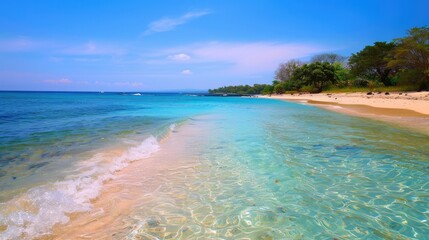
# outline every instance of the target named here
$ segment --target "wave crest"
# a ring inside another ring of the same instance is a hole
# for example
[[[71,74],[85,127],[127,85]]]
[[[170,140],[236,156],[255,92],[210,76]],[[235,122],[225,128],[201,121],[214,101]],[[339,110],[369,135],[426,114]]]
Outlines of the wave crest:
[[[96,198],[100,193],[104,182],[114,178],[114,173],[122,169],[134,161],[150,157],[150,156],[161,149],[156,137],[150,136],[137,146],[131,147],[121,155],[107,161],[105,154],[97,154],[90,159],[81,163],[78,170],[84,170],[79,174],[68,176],[65,180],[31,189],[27,193],[13,199],[5,203],[0,203],[0,226],[6,227],[6,230],[0,232],[0,239],[30,239],[50,233],[53,225],[57,223],[64,224],[69,221],[68,213],[88,211],[92,208],[91,200]]]

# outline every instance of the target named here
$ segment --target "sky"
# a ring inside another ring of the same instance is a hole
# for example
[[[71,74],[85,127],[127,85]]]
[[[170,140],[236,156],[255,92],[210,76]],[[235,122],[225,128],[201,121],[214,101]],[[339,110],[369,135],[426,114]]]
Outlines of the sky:
[[[229,85],[264,83],[271,83],[278,65],[291,59],[309,60],[313,55],[323,53],[335,53],[348,56],[377,41],[386,41],[405,36],[408,29],[414,27],[429,26],[429,0],[388,0],[373,0],[275,1],[271,0],[165,1],[61,0],[26,1],[18,0],[0,0],[0,90],[63,91],[137,91],[203,90]]]

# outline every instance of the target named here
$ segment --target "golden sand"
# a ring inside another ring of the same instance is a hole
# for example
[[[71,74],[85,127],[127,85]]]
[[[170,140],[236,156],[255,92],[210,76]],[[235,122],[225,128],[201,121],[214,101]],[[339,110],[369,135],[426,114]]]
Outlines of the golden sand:
[[[290,101],[299,102],[312,105],[332,111],[360,117],[364,117],[392,123],[421,132],[429,134],[429,92],[387,93],[383,92],[381,93],[372,93],[370,96],[365,93],[339,93],[331,94],[327,93],[313,94],[289,94],[266,96],[261,97],[280,99]]]

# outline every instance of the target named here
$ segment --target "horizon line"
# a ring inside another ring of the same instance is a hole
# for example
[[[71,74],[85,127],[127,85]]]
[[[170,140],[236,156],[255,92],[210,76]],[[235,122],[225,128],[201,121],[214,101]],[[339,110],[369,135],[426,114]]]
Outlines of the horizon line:
[[[134,91],[98,91],[74,90],[76,91],[70,90],[1,90],[0,88],[0,92],[61,92],[65,93],[70,92],[70,93],[74,92],[74,93],[78,92],[87,93],[176,93],[187,92],[204,91],[208,92],[209,89],[197,89],[191,90],[193,89],[185,90],[187,89],[181,90],[154,90]]]

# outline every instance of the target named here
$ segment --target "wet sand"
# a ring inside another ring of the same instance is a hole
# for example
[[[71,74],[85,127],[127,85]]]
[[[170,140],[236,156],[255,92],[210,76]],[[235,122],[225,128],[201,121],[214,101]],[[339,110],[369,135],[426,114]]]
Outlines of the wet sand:
[[[151,216],[149,210],[152,202],[159,202],[159,199],[154,199],[161,194],[157,191],[162,191],[163,184],[174,182],[178,187],[184,184],[186,172],[192,173],[198,164],[195,157],[190,157],[188,153],[194,153],[198,151],[199,143],[194,141],[197,135],[201,135],[205,129],[201,124],[196,124],[191,122],[180,127],[177,131],[173,131],[170,135],[160,143],[162,149],[149,158],[134,162],[116,174],[116,178],[105,183],[102,194],[96,199],[92,201],[93,205],[93,209],[88,212],[72,214],[70,222],[64,225],[56,225],[53,230],[53,234],[40,239],[122,239],[128,236],[133,232],[133,228],[142,221],[131,222],[129,217],[137,208],[140,211],[145,211],[141,206],[147,209],[148,213],[142,215]],[[168,202],[168,199],[163,199],[162,202]],[[158,229],[162,233],[162,229]]]
[[[416,131],[429,134],[429,92],[412,92],[410,93],[389,93],[387,96],[386,93],[372,93],[370,96],[365,93],[349,93],[327,94],[323,93],[319,94],[289,94],[266,96],[261,97],[278,99],[296,102],[316,106],[328,110],[359,117],[371,118],[375,120],[388,122]]]

